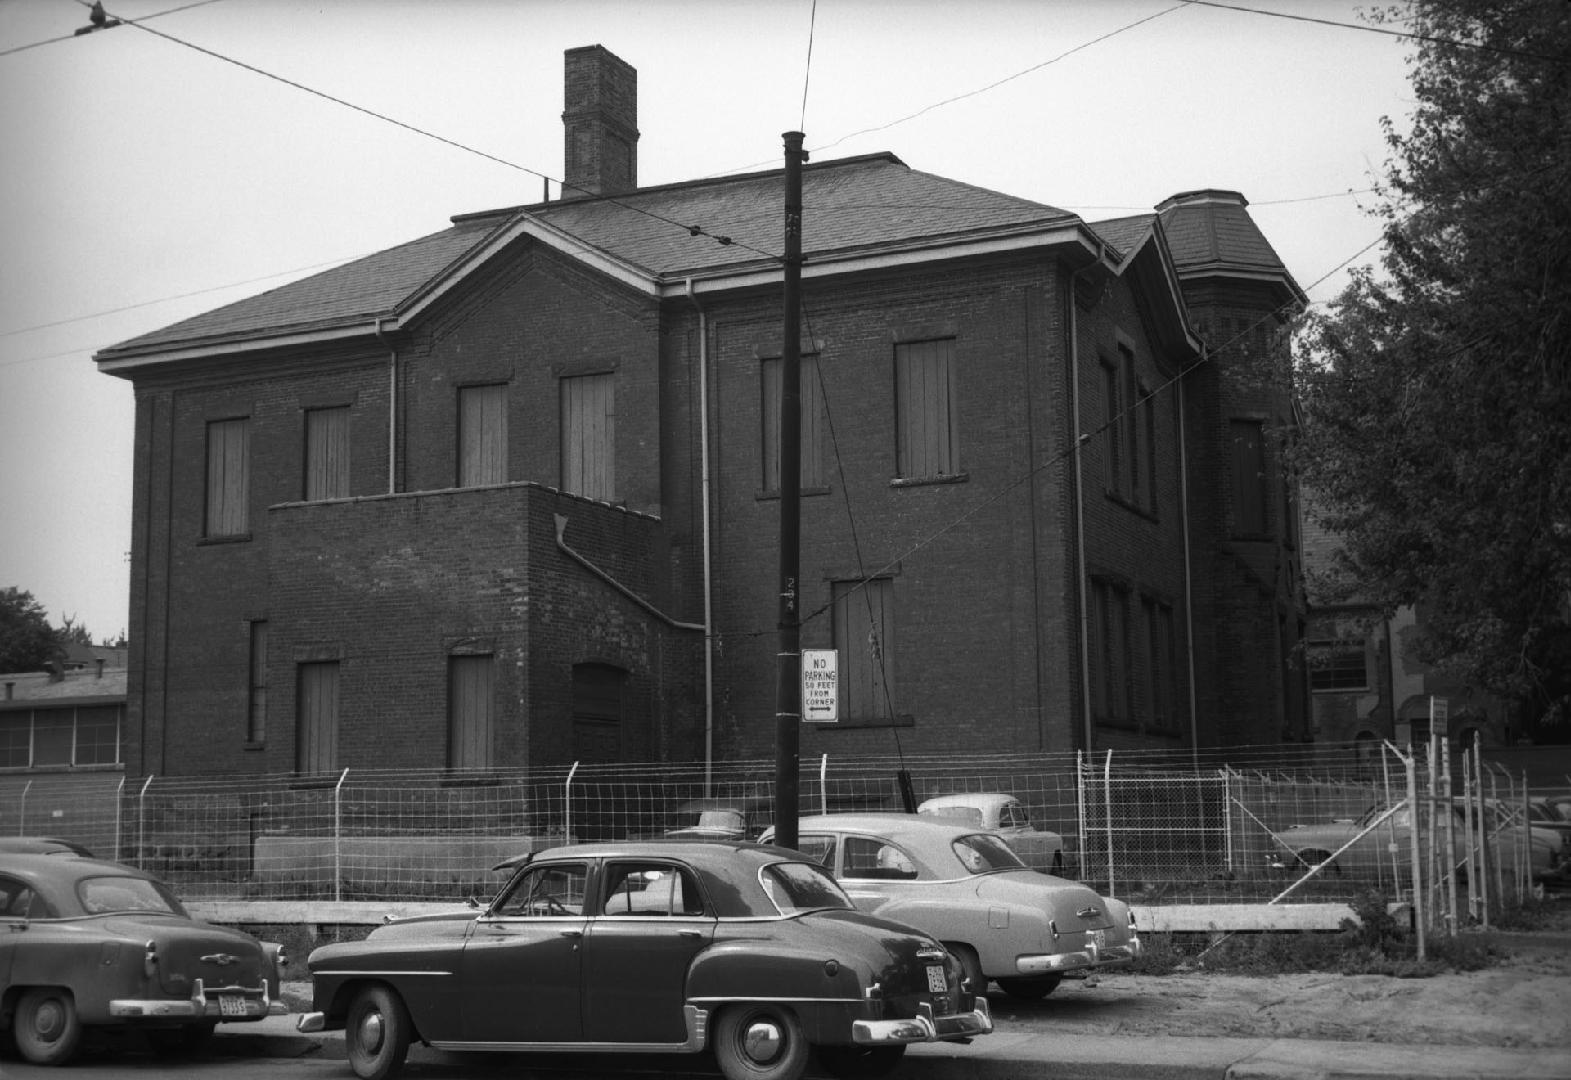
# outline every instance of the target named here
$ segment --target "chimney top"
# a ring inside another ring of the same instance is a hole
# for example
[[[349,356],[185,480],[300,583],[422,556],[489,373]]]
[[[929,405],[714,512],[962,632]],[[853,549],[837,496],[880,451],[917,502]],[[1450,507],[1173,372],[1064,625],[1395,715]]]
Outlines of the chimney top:
[[[564,51],[564,178],[562,199],[623,194],[637,189],[637,70],[599,44]]]

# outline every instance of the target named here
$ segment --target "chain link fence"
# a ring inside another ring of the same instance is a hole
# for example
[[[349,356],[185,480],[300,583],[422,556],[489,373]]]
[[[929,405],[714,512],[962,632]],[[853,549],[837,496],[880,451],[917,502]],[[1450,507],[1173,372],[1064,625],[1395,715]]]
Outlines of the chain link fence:
[[[808,760],[801,763],[799,813],[908,809],[936,796],[978,792],[1012,796],[1025,823],[1004,834],[1024,852],[1047,833],[1062,846],[1062,861],[1050,865],[1109,894],[1146,904],[1346,902],[1371,889],[1403,903],[1426,897],[1446,918],[1534,888],[1547,874],[1525,826],[1527,785],[1468,756],[1453,764],[1428,751],[1411,756],[1388,745],[1376,753],[1293,747],[1202,752],[904,757]],[[334,774],[130,779],[111,772],[0,777],[0,834],[59,836],[163,876],[187,899],[445,901],[490,894],[500,881],[493,868],[508,858],[573,840],[640,838],[732,820],[741,836],[753,839],[772,816],[775,767],[772,759],[718,764],[592,765],[514,772],[346,770]]]

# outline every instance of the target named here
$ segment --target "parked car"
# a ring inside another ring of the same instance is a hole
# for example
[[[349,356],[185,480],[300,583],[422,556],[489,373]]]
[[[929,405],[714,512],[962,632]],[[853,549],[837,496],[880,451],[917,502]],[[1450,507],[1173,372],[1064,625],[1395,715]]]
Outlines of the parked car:
[[[1269,857],[1280,868],[1290,863],[1307,868],[1330,861],[1334,873],[1371,874],[1381,869],[1405,872],[1411,860],[1413,830],[1411,810],[1403,805],[1385,821],[1370,828],[1387,809],[1377,803],[1355,819],[1340,819],[1327,823],[1307,825],[1295,824],[1272,835],[1282,849]],[[1529,829],[1531,870],[1536,879],[1556,874],[1561,862],[1559,836]],[[1497,851],[1509,850],[1513,841],[1520,843],[1522,826],[1512,823],[1501,807],[1485,804],[1491,819],[1491,833]],[[1453,807],[1452,863],[1462,874],[1467,855],[1466,815],[1459,799]]]
[[[995,834],[943,818],[899,813],[867,813],[808,816],[799,820],[799,848],[831,871],[860,909],[914,926],[936,937],[961,960],[973,984],[983,986],[992,979],[1011,996],[1035,1000],[1052,992],[1065,977],[1084,977],[1104,967],[1130,964],[1143,949],[1129,905],[1100,895],[1085,885],[1032,870]]]
[[[86,847],[74,841],[52,837],[24,837],[0,837],[0,855],[9,854],[59,854],[92,857],[92,852]]]
[[[678,807],[669,822],[664,835],[671,838],[703,840],[756,840],[772,820],[774,805],[772,797],[746,797],[738,798],[713,797],[689,800]]]
[[[742,843],[655,840],[570,845],[519,858],[509,881],[484,910],[395,921],[374,930],[364,941],[326,945],[311,952],[314,1008],[298,1022],[302,1032],[344,1029],[349,1062],[362,1080],[384,1080],[400,1070],[411,1040],[448,1050],[694,1053],[712,1048],[726,1080],[797,1080],[814,1049],[823,1067],[841,1076],[892,1068],[912,1042],[962,1041],[993,1030],[986,999],[965,983],[962,965],[927,933],[860,912],[824,869],[796,851]]]
[[[1030,820],[1025,808],[1016,796],[1003,793],[957,793],[928,798],[916,807],[920,815],[957,819],[977,828],[997,833],[1028,866],[1060,874],[1064,871],[1063,838],[1059,833],[1039,828]]]
[[[280,979],[286,960],[283,949],[236,931],[193,920],[169,888],[148,873],[121,864],[78,856],[64,858],[45,853],[0,854],[0,1035],[9,1035],[26,1061],[41,1065],[63,1065],[77,1053],[88,1028],[115,1027],[141,1029],[157,1049],[179,1049],[202,1041],[221,1022],[253,1021],[288,1011],[279,998]]]

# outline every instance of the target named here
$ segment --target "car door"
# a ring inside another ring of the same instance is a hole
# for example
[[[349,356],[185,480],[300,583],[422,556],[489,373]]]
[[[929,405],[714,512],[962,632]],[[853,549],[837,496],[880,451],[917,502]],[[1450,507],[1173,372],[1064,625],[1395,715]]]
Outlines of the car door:
[[[676,1044],[686,1039],[685,1006],[687,971],[694,957],[713,940],[717,920],[692,871],[673,860],[609,860],[600,878],[598,914],[590,921],[583,948],[583,1011],[586,1041],[628,1044]]]
[[[500,1043],[576,1043],[583,1039],[580,1005],[583,942],[588,921],[584,907],[590,864],[584,860],[534,864],[518,875],[478,920],[464,947],[457,972],[465,1042]]]

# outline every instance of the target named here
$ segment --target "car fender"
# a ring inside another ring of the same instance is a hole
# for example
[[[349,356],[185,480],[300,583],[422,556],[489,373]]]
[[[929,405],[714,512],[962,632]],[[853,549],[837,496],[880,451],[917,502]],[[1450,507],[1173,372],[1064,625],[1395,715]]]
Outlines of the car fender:
[[[85,1024],[109,1022],[108,1002],[114,997],[133,992],[146,982],[143,967],[146,943],[86,934],[69,925],[32,922],[19,931],[11,930],[13,961],[7,987],[56,986],[71,990],[78,1015]]]
[[[860,998],[865,965],[851,952],[838,957],[817,949],[807,950],[763,937],[749,937],[716,941],[696,956],[689,966],[686,997],[691,1002],[712,1004],[730,1000],[757,1000],[761,997],[810,1000],[846,997]],[[828,962],[835,961],[833,973]],[[766,986],[769,993],[760,994]]]

